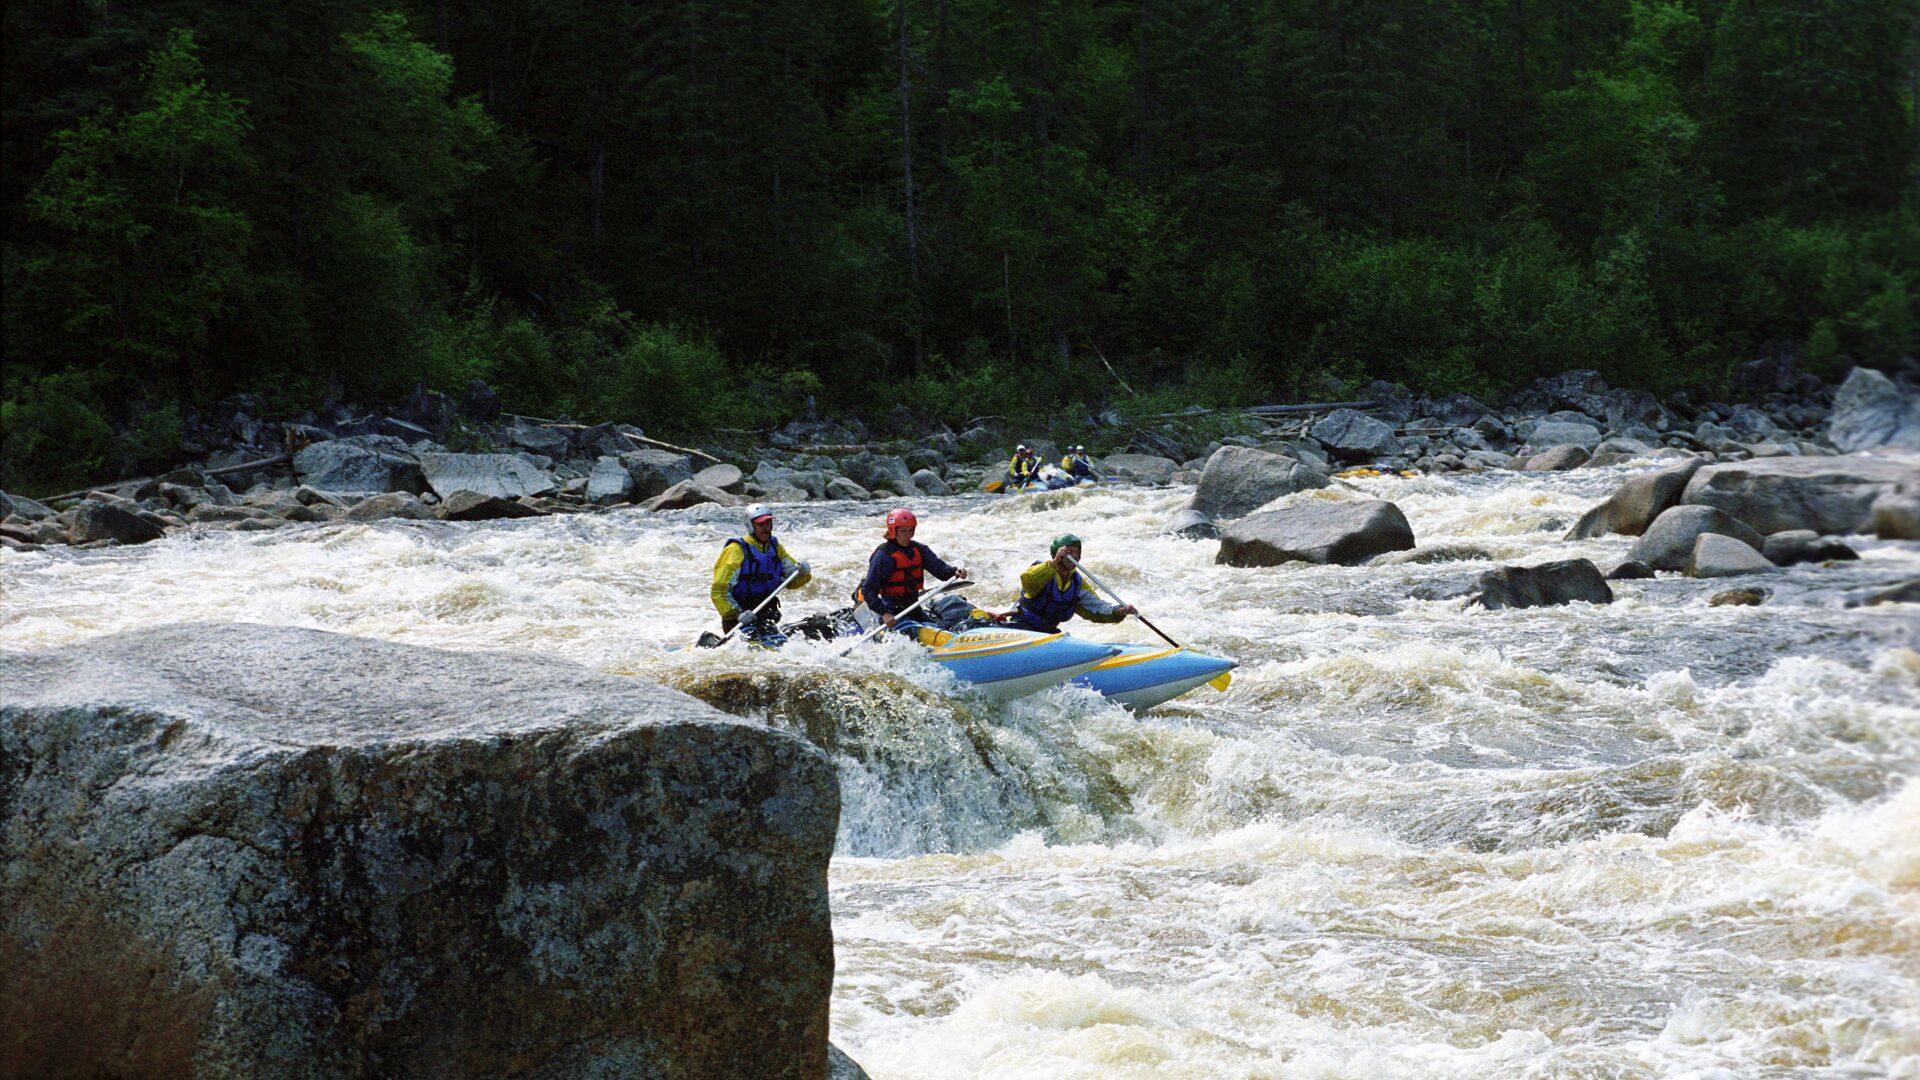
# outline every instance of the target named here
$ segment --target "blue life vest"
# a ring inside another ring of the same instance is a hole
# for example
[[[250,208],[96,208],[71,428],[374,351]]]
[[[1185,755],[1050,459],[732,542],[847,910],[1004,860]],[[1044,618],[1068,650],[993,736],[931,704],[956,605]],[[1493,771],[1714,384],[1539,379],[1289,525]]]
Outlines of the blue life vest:
[[[728,543],[740,546],[744,555],[743,562],[729,594],[743,612],[752,610],[774,592],[782,578],[777,537],[770,537],[765,552],[741,538],[730,539]]]
[[[1028,597],[1023,593],[1016,612],[1016,619],[1027,628],[1050,633],[1058,631],[1059,625],[1074,616],[1083,586],[1081,576],[1076,570],[1070,577],[1068,586],[1064,589],[1060,587],[1057,573],[1049,578],[1037,596]],[[1042,565],[1038,561],[1033,566]]]

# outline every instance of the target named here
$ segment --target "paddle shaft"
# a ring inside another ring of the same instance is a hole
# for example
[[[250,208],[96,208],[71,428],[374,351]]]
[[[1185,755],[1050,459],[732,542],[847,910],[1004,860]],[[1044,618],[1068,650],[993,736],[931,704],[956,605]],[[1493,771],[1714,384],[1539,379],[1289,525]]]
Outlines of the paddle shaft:
[[[782,581],[769,596],[752,610],[741,617],[732,629],[728,630],[713,647],[717,647],[739,632],[741,626],[758,616],[761,610],[773,601],[784,588],[800,575],[797,569]]]
[[[1130,606],[1109,587],[1085,569],[1083,565],[1070,556],[1066,556],[1068,563],[1085,576],[1090,582],[1103,591],[1114,601],[1122,606]],[[1182,647],[1179,643],[1163,632],[1136,609],[1134,614],[1137,619],[1169,644],[1177,648]]]
[[[936,589],[924,593],[911,604],[894,615],[896,622],[920,607],[930,598],[974,584],[970,579],[962,579],[949,582]],[[864,642],[882,637],[886,628],[883,623],[882,627],[863,635],[852,644],[842,651],[840,655],[845,655]]]

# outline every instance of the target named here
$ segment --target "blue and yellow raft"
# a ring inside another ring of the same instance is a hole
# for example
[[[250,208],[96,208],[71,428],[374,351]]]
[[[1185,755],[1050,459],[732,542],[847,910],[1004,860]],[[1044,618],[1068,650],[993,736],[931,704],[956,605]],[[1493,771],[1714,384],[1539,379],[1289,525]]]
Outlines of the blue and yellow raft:
[[[994,697],[1008,700],[1071,682],[1091,689],[1134,711],[1149,709],[1206,684],[1225,691],[1236,662],[1182,647],[1094,642],[1060,633],[1049,634],[1014,628],[982,627],[954,633],[925,626],[918,635],[933,659],[956,676]]]

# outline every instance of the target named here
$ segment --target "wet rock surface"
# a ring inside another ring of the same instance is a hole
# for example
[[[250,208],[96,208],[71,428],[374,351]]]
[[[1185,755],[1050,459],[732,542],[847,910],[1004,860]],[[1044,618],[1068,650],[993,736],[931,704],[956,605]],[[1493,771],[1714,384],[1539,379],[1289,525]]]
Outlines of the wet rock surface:
[[[1291,561],[1353,565],[1384,552],[1414,549],[1413,533],[1403,513],[1393,503],[1380,500],[1344,501],[1317,500],[1276,510],[1256,513],[1224,528],[1216,562],[1236,566],[1274,566]]]
[[[820,1076],[826,1067],[827,999],[833,964],[824,876],[837,822],[837,784],[826,758],[799,738],[725,717],[678,692],[524,654],[452,653],[283,627],[186,625],[135,631],[33,655],[0,657],[0,786],[7,804],[0,892],[0,950],[9,976],[0,1037],[20,1075],[443,1076]]]
[[[1611,603],[1614,599],[1612,591],[1596,566],[1586,558],[1556,561],[1530,566],[1504,566],[1482,574],[1468,603],[1493,610],[1561,605],[1577,601],[1598,604]]]

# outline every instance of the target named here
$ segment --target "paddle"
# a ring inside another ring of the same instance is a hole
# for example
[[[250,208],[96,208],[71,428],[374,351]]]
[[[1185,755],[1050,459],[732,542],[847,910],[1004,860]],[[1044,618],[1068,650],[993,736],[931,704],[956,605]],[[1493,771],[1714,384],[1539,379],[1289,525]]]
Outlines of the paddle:
[[[729,630],[709,647],[717,648],[740,631],[740,627],[756,617],[784,588],[800,575],[800,571],[796,570],[778,585],[773,592],[750,612],[737,621],[733,629]]]
[[[896,622],[920,607],[928,600],[940,595],[973,585],[975,582],[970,579],[956,579],[925,593],[906,608],[895,614]],[[877,639],[883,636],[884,626],[863,635],[838,654],[843,656],[867,640]]]
[[[1097,587],[1122,606],[1130,606],[1107,586],[1096,578],[1071,556],[1067,556],[1069,564],[1084,575]],[[1160,630],[1135,609],[1135,617],[1165,641],[1176,648],[1183,648],[1176,641]],[[1227,690],[1232,674],[1227,672],[1210,681],[1208,685],[1220,691]]]
[[[1068,563],[1085,576],[1090,582],[1103,591],[1113,600],[1122,606],[1130,606],[1112,590],[1088,571],[1076,560],[1070,556],[1066,556]],[[1136,609],[1134,614],[1137,619],[1169,644],[1177,648],[1182,647],[1179,643],[1160,630]]]

